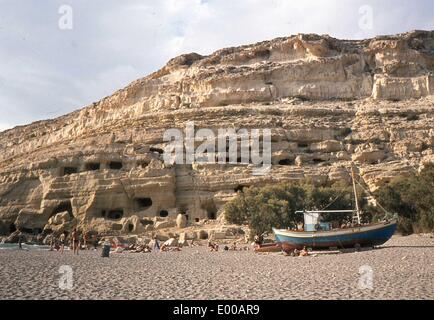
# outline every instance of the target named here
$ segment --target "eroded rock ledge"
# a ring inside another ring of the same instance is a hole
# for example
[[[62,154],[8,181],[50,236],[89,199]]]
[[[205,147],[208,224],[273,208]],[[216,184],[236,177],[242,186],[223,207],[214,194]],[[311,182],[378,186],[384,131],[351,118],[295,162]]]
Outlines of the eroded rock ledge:
[[[372,190],[397,175],[404,175],[433,160],[434,132],[433,126],[434,94],[434,31],[415,31],[408,33],[359,41],[338,40],[327,36],[299,35],[233,48],[222,49],[208,56],[193,53],[174,58],[162,69],[87,107],[56,119],[37,122],[0,133],[0,233],[7,233],[17,228],[31,232],[57,232],[77,226],[101,233],[137,233],[174,226],[177,215],[182,214],[190,224],[199,223],[205,219],[217,219],[223,204],[245,186],[309,178],[319,184],[349,178],[347,169],[351,160],[356,162],[361,176]],[[222,164],[164,165],[161,154],[164,149],[163,132],[169,128],[184,128],[187,121],[194,121],[196,129],[241,128],[270,128],[272,132],[272,171],[264,176],[252,176],[252,164]]]

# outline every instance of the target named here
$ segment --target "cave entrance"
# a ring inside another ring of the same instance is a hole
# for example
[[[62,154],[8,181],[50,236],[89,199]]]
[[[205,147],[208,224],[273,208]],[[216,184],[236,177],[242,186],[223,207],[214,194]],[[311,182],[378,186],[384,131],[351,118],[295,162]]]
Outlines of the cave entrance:
[[[129,225],[128,223],[128,231],[131,232],[134,230],[134,225],[130,223]]]
[[[10,224],[9,228],[9,232],[12,233],[16,231],[17,229],[15,224],[13,223],[11,224]]]
[[[58,206],[56,206],[52,212],[51,217],[52,217],[59,213],[67,211],[69,215],[72,220],[74,218],[73,213],[72,206],[70,201],[60,203]]]
[[[162,155],[164,152],[164,150],[160,148],[152,147],[149,148],[150,152],[159,153],[157,154]]]
[[[108,165],[110,169],[115,170],[120,170],[124,167],[123,166],[122,162],[116,161],[110,161]]]
[[[169,214],[167,210],[162,210],[159,212],[159,216],[162,217],[167,217]]]
[[[293,165],[294,163],[294,161],[290,159],[283,159],[279,161],[278,164],[281,165]]]
[[[213,220],[217,219],[216,218],[216,215],[217,209],[213,200],[211,199],[204,201],[201,207],[206,211],[207,218]]]
[[[234,191],[237,192],[243,192],[244,188],[245,188],[249,187],[245,185],[238,185],[235,189],[234,187]]]
[[[26,233],[30,233],[36,235],[40,234],[44,231],[43,230],[42,228],[35,228],[31,229],[27,229],[31,231]]]
[[[151,198],[147,197],[143,198],[137,198],[135,199],[138,207],[139,208],[143,210],[147,209],[151,207],[153,203]]]
[[[22,227],[24,228],[20,228],[20,231],[24,233],[30,234],[34,234],[34,230],[30,228],[28,228]]]
[[[64,167],[62,171],[62,175],[64,176],[67,175],[76,174],[78,172],[78,168],[76,167]]]
[[[87,163],[85,166],[86,171],[95,171],[100,170],[100,163]]]
[[[319,158],[315,158],[311,160],[315,163],[323,163],[327,161]]]
[[[107,218],[110,219],[114,220],[118,220],[122,218],[124,214],[124,211],[121,209],[116,209],[114,210],[110,210],[107,215]]]

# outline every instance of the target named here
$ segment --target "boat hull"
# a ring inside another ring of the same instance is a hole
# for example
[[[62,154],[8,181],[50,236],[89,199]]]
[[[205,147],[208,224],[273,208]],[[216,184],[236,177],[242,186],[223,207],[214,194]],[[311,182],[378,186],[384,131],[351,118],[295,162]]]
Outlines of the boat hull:
[[[362,246],[377,246],[383,244],[390,239],[396,229],[397,224],[394,220],[389,222],[383,222],[366,226],[354,227],[346,229],[341,229],[328,231],[308,232],[303,232],[291,231],[283,229],[273,229],[274,234],[275,232],[276,241],[281,243],[284,247],[302,249],[304,246],[316,249],[323,249],[332,247],[345,248],[352,248],[359,245]]]
[[[279,252],[282,250],[281,245],[280,243],[272,243],[270,244],[265,244],[258,246],[253,250],[256,252]]]

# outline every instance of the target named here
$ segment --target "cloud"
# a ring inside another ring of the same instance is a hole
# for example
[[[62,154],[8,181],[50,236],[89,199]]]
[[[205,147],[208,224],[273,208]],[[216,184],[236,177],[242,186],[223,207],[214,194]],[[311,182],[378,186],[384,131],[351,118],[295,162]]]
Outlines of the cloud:
[[[241,0],[233,1],[211,0],[144,0],[96,0],[92,1],[78,0],[70,2],[73,14],[73,30],[59,30],[58,23],[61,16],[58,11],[64,0],[41,2],[0,0],[2,8],[0,12],[0,39],[2,46],[0,53],[0,123],[10,126],[58,116],[96,101],[133,81],[160,68],[171,58],[182,53],[193,52],[207,55],[220,48],[250,43],[298,33],[310,33],[327,34],[340,38],[357,39],[370,37],[381,34],[392,34],[417,29],[433,29],[434,23],[433,11],[434,5],[428,0],[415,1],[393,0],[378,1],[372,0],[312,0],[296,1],[278,0]],[[360,28],[359,22],[362,17],[358,10],[365,5],[372,9],[373,29]]]

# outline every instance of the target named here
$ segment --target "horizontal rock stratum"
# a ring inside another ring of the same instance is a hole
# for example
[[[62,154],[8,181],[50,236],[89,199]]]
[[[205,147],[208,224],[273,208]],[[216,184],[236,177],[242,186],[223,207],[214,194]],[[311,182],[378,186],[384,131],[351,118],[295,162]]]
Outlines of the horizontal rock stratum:
[[[352,160],[357,164],[358,172],[372,191],[396,175],[404,175],[433,160],[434,132],[433,126],[434,104],[434,31],[414,31],[408,33],[365,40],[340,40],[326,36],[303,34],[218,51],[208,56],[191,53],[172,59],[160,70],[135,82],[92,105],[53,120],[41,121],[0,133],[0,232],[5,233],[18,229],[31,232],[59,232],[76,226],[101,233],[140,233],[162,225],[173,226],[177,215],[182,212],[190,224],[202,219],[215,219],[226,202],[245,186],[304,179],[310,179],[319,184],[348,178],[348,168]],[[163,132],[170,127],[184,129],[188,121],[194,121],[195,128],[272,129],[272,167],[270,172],[262,176],[252,175],[252,165],[242,163],[165,165],[161,154],[164,149]]]

